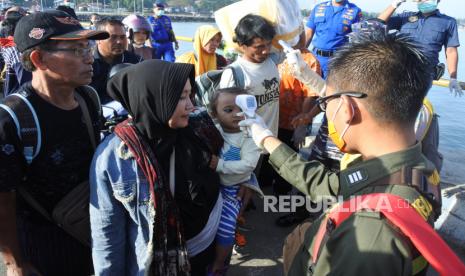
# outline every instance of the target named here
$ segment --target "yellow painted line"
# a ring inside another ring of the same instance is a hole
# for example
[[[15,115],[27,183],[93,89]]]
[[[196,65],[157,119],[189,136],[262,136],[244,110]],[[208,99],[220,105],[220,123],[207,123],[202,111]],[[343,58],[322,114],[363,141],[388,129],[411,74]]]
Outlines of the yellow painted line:
[[[176,36],[176,39],[179,40],[187,42],[193,42],[193,38],[192,37],[180,36]]]

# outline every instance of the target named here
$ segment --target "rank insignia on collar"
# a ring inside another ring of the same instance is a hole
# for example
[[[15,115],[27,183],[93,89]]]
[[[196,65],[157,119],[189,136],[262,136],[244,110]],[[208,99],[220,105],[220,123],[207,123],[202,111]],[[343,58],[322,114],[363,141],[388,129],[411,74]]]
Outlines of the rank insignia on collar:
[[[419,17],[418,19],[418,16],[410,16],[408,19],[408,21],[412,23],[418,21]]]
[[[361,182],[367,179],[368,178],[365,172],[361,170],[358,170],[354,172],[347,175],[346,176],[348,183],[351,185]]]

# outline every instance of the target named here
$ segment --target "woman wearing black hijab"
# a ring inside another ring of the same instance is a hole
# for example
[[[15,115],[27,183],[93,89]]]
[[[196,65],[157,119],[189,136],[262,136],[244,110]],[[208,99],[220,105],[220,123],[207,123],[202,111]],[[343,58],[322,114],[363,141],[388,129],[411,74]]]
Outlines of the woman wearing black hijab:
[[[214,258],[214,240],[221,212],[222,200],[219,194],[219,180],[217,174],[209,168],[212,153],[209,146],[189,126],[189,115],[193,109],[190,95],[195,84],[194,79],[194,66],[189,64],[171,63],[158,60],[151,60],[122,69],[108,81],[107,91],[112,98],[120,102],[130,115],[130,119],[118,125],[114,133],[106,138],[96,151],[91,170],[91,202],[90,207],[95,275],[205,275],[207,266]]]

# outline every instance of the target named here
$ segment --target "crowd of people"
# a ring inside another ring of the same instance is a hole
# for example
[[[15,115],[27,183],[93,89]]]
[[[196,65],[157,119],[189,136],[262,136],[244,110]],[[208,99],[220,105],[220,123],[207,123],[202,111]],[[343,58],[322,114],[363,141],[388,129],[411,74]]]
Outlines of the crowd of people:
[[[289,275],[407,275],[425,273],[430,262],[441,274],[464,275],[465,267],[430,227],[441,212],[440,176],[442,157],[438,150],[439,133],[437,116],[426,96],[434,80],[441,78],[447,66],[439,64],[438,53],[445,47],[450,92],[462,96],[457,76],[459,42],[456,20],[439,12],[437,0],[418,1],[418,11],[392,15],[405,0],[395,0],[376,18],[364,19],[360,8],[346,0],[331,0],[315,6],[292,49],[273,51],[277,27],[261,15],[249,14],[240,19],[234,29],[234,46],[240,55],[232,61],[217,53],[222,41],[221,30],[208,24],[198,27],[193,39],[193,50],[175,58],[179,46],[169,17],[164,14],[164,3],[154,3],[153,15],[146,18],[135,13],[122,19],[91,14],[90,25],[86,30],[70,7],[29,14],[18,6],[5,10],[0,41],[3,62],[4,98],[0,104],[0,247],[8,275],[226,275],[234,245],[247,246],[247,237],[239,229],[248,225],[246,209],[254,204],[251,199],[254,194],[263,195],[262,187],[271,185],[274,196],[304,194],[315,204],[323,197],[341,197],[349,202],[354,196],[376,207],[352,211],[343,218],[333,209],[324,214],[308,212],[304,207],[277,219],[276,228],[299,224],[283,243],[284,274]],[[323,112],[324,116],[308,156],[300,153],[316,115]],[[399,200],[409,207],[391,209],[398,217],[393,218],[375,204],[381,200]],[[212,71],[220,74],[212,90],[200,90],[199,79]],[[254,115],[245,115],[241,100],[257,108]],[[442,251],[434,255],[420,243]]]

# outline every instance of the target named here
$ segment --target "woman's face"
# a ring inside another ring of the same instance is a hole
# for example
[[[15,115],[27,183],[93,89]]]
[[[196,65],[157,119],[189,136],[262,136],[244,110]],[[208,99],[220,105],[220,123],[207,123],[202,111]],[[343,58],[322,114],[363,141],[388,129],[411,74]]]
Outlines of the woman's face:
[[[192,87],[188,78],[185,85],[182,93],[175,110],[168,122],[169,128],[176,129],[183,128],[187,127],[189,118],[189,114],[193,111],[194,107],[191,101],[190,96]]]
[[[211,39],[209,41],[205,46],[203,46],[204,51],[209,54],[214,54],[221,43],[222,37],[220,33],[218,33]]]

